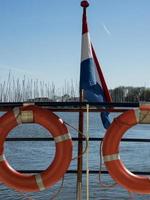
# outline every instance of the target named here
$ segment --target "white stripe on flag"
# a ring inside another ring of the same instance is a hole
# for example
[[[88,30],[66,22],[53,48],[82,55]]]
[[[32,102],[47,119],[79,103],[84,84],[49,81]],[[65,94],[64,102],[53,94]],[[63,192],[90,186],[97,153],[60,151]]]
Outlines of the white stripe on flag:
[[[93,58],[91,46],[90,38],[89,33],[84,33],[82,36],[82,42],[81,57],[81,62],[87,59],[92,58]]]

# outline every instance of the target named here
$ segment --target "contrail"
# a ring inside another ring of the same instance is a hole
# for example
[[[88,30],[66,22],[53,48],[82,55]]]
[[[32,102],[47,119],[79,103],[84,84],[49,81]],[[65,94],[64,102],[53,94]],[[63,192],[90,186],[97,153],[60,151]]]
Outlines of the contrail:
[[[111,33],[104,23],[102,25],[104,29],[107,34],[108,35],[109,35],[110,37]]]

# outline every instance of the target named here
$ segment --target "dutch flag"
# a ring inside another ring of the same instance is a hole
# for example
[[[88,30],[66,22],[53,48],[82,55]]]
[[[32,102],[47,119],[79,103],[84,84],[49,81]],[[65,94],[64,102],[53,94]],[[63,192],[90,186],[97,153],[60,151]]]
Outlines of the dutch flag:
[[[83,1],[82,0],[81,5],[83,8],[83,12],[82,31],[82,38],[81,55],[81,59],[80,78],[80,92],[83,91],[83,94],[84,100],[91,102],[111,102],[111,97],[108,90],[102,71],[95,52],[90,40],[90,36],[88,30],[87,20],[86,13],[86,8],[89,5],[87,1]],[[110,124],[109,115],[108,117],[109,113],[107,112],[101,112],[101,117],[104,128],[108,128]]]

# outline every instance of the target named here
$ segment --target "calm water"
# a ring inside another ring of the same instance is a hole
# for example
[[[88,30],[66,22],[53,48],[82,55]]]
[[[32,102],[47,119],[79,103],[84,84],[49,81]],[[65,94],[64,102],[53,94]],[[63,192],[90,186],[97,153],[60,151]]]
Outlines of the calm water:
[[[55,152],[55,146],[54,142],[5,142],[5,151],[6,157],[13,168],[20,170],[29,170],[33,169],[42,170],[47,168],[52,160]],[[121,143],[120,148],[121,159],[122,159],[129,170],[142,171],[150,171],[150,148],[148,143],[129,143]],[[98,175],[90,175],[90,199],[101,200],[126,200],[131,198],[126,190],[118,186],[114,188],[110,189],[100,188],[99,182]],[[21,194],[13,190],[12,190],[1,184],[0,189],[0,199],[5,200],[12,200],[27,199],[30,197],[35,200],[50,200],[51,196],[57,191],[60,186],[61,182],[60,182],[54,186],[54,187],[42,192],[35,193]],[[12,131],[9,135],[9,137],[49,137],[49,133],[42,127],[38,125],[26,124],[20,125]],[[55,199],[62,200],[75,200],[76,194],[76,174],[65,174],[64,186],[61,194]],[[99,114],[90,113],[90,136],[97,137],[103,137],[106,131],[103,129],[99,119]],[[150,125],[137,125],[126,133],[125,137],[135,138],[150,138]],[[89,166],[91,170],[99,170],[99,142],[90,142],[90,157]],[[65,113],[65,115],[62,113],[57,114],[67,122],[76,127],[78,127],[78,113]],[[144,195],[144,196],[135,194],[133,199],[140,200],[150,200],[150,195]],[[83,174],[83,199],[86,199],[86,178]],[[113,182],[109,175],[102,175],[102,179],[104,182],[109,184]],[[76,169],[76,160],[70,164],[70,169]],[[72,137],[76,137],[77,133],[69,127],[70,132]],[[77,142],[74,142],[74,156],[78,155],[77,154]],[[85,155],[83,159],[84,161],[84,170],[85,168]],[[110,116],[113,118],[114,114]],[[105,169],[104,165],[102,169]]]

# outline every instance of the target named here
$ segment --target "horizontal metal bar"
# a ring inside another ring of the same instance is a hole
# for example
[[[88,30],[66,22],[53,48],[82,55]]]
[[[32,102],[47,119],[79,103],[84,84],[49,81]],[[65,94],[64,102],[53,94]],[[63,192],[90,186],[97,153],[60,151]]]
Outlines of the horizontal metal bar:
[[[82,112],[80,111],[84,112],[88,112],[86,111],[88,110],[85,108],[68,108],[70,107],[66,108],[57,108],[47,107],[43,107],[53,112],[73,112],[71,113],[78,112]],[[105,112],[103,111],[110,112],[124,112],[129,110],[130,109],[132,108],[112,108],[114,109],[108,108],[98,108],[94,107],[96,108],[89,108],[89,110],[88,111],[91,112]],[[0,107],[0,111],[4,111],[4,112],[12,110],[14,107]]]
[[[124,102],[126,103],[120,102],[110,102],[112,103],[101,102],[97,103],[99,102],[0,102],[0,106],[1,108],[10,107],[8,108],[18,107],[29,104],[29,105],[34,103],[34,105],[48,107],[74,107],[78,108],[86,106],[87,104],[93,107],[110,107],[108,108],[115,107],[139,107],[139,102],[133,103],[128,103]]]
[[[110,108],[100,108],[96,107],[94,108],[89,108],[89,109],[88,111],[91,112],[105,112],[103,111],[112,112],[124,112],[129,110],[130,109],[132,108],[112,108],[114,109]],[[80,111],[84,112],[88,112],[86,111],[88,110],[85,108],[79,108],[81,109],[77,108],[71,108],[73,109],[68,108],[64,109],[66,108],[48,108],[50,111],[55,112],[82,112]]]
[[[45,170],[16,170],[19,171],[21,173],[40,173],[44,171]],[[132,171],[132,173],[139,175],[150,175],[150,172],[135,171]],[[89,173],[92,174],[98,174],[101,172],[98,170],[89,170]],[[76,174],[77,172],[77,170],[69,170],[65,173],[70,174]],[[108,171],[101,171],[102,174],[108,174]],[[82,170],[82,173],[85,174],[86,172],[86,170]]]
[[[35,104],[35,105],[44,106],[51,106],[58,107],[56,106],[65,107],[63,106],[72,107],[79,107],[86,106],[87,104],[91,106],[102,107],[110,107],[108,108],[113,107],[139,107],[139,103],[138,102],[136,103],[127,103],[113,102],[109,103],[103,102],[99,103],[95,102],[49,102],[51,103],[47,102],[38,102],[36,103]]]
[[[14,141],[18,142],[25,141],[44,141],[42,142],[47,141],[52,141],[55,139],[51,138],[26,138],[28,137],[20,138],[17,137],[13,138],[8,138],[5,140],[9,142],[11,141],[15,142]],[[150,139],[136,138],[124,138],[120,140],[123,142],[150,142]],[[104,139],[102,138],[95,137],[91,137],[90,136],[89,141],[101,141]],[[72,140],[75,141],[79,141],[79,139],[75,137],[73,137]],[[85,138],[82,138],[83,141],[85,141]]]

